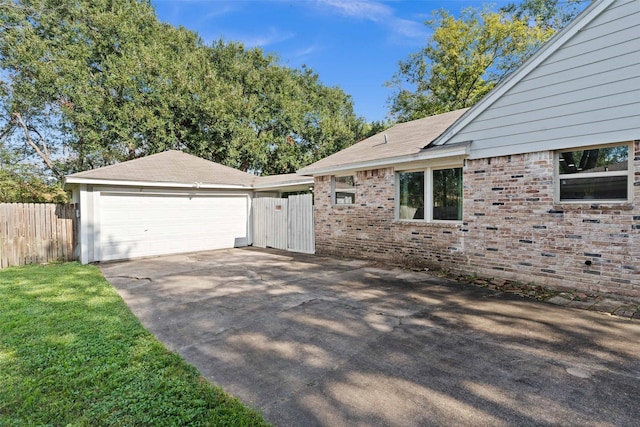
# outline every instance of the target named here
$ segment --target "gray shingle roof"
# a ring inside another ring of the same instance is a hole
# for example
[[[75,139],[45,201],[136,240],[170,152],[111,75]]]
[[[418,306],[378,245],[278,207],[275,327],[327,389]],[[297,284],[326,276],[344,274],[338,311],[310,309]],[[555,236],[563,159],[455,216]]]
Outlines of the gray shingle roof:
[[[300,184],[313,184],[313,178],[304,176],[294,173],[292,174],[286,174],[266,176],[262,176],[256,177],[254,184],[255,188],[259,189],[262,188],[268,188],[280,186]]]
[[[167,183],[186,184],[197,183],[211,185],[232,185],[250,188],[267,186],[274,187],[281,185],[313,182],[310,178],[295,174],[276,175],[263,177],[254,175],[188,154],[175,150],[171,150],[160,153],[100,168],[77,173],[68,176],[67,178],[80,179]]]
[[[68,176],[72,178],[83,178],[103,180],[134,181],[177,183],[195,183],[229,185],[236,185],[248,187],[252,186],[255,176],[226,166],[175,150],[171,150],[160,153],[116,164],[92,170],[76,173]]]
[[[461,109],[396,125],[382,132],[357,143],[339,152],[318,161],[300,170],[299,173],[310,174],[316,171],[354,164],[360,164],[368,162],[389,159],[416,154],[440,135],[460,117],[468,109]]]

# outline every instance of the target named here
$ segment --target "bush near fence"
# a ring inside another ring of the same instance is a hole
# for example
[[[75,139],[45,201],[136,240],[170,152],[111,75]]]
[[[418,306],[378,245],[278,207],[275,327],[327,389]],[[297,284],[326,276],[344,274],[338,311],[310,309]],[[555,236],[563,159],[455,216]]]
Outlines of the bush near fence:
[[[76,204],[56,204],[0,203],[0,268],[38,263],[45,263],[57,261],[71,261],[75,259],[75,251],[77,236]]]

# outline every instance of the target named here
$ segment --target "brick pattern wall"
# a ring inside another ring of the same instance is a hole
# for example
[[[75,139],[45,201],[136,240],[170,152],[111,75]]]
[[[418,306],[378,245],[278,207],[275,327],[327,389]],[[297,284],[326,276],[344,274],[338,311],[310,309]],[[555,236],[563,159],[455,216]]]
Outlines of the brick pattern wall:
[[[358,172],[356,176],[356,204],[347,206],[343,205],[332,206],[331,195],[331,180],[329,176],[317,177],[315,181],[315,213],[316,253],[341,255],[392,261],[414,266],[437,266],[441,263],[453,264],[463,262],[464,233],[462,225],[448,224],[432,224],[416,222],[395,222],[395,179],[393,169],[388,168]]]
[[[315,182],[316,250],[320,253],[384,260],[414,266],[444,268],[468,274],[514,279],[554,287],[640,297],[640,140],[634,143],[634,204],[554,204],[553,152],[542,152],[488,159],[468,160],[464,168],[464,214],[462,223],[416,223],[395,221],[395,176],[392,168],[358,172],[356,178],[356,204],[351,206],[331,206],[331,177],[317,177]]]
[[[499,276],[561,288],[578,288],[585,291],[610,292],[622,295],[640,295],[640,269],[638,254],[638,229],[634,227],[634,220],[640,213],[637,204],[554,204],[553,152],[540,152],[516,156],[468,161],[465,170],[464,206],[469,235],[467,250],[470,271],[487,276]],[[638,186],[634,186],[636,200],[640,200]],[[640,149],[636,142],[635,149]]]

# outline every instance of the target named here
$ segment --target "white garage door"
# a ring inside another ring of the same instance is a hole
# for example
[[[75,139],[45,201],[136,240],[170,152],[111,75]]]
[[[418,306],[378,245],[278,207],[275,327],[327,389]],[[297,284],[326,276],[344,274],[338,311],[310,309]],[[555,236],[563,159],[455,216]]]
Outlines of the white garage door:
[[[143,195],[111,194],[101,193],[100,202],[99,234],[96,236],[98,252],[96,258],[103,261],[155,255],[244,246],[248,245],[248,196]]]

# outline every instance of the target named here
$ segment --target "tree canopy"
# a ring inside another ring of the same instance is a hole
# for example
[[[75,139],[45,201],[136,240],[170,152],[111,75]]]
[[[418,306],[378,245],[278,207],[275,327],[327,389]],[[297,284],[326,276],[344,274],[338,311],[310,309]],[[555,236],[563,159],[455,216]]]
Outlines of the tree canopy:
[[[42,170],[32,163],[23,161],[20,154],[12,150],[8,150],[0,145],[0,202],[9,203],[64,203],[68,201],[67,195],[57,183],[51,181]]]
[[[407,121],[453,110],[472,106],[520,65],[542,44],[579,11],[579,0],[561,3],[556,0],[525,0],[521,3],[508,5],[496,12],[488,9],[467,8],[457,17],[444,10],[434,12],[433,18],[424,23],[433,32],[426,46],[399,63],[398,71],[387,85],[394,91],[390,98],[390,115],[399,122]]]
[[[523,0],[519,3],[511,3],[501,8],[501,12],[511,14],[516,18],[521,19],[527,19],[539,26],[545,28],[550,28],[555,31],[560,30],[582,10],[591,0]]]
[[[268,174],[287,173],[356,142],[371,127],[354,114],[351,98],[340,89],[323,85],[317,74],[308,68],[294,69],[280,65],[277,58],[263,53],[259,48],[247,49],[241,43],[219,41],[206,45],[194,32],[159,22],[149,0],[16,0],[0,2],[0,97],[4,126],[1,142],[5,148],[18,148],[41,160],[53,176],[60,178],[68,173],[85,170],[171,149],[177,149],[236,168]]]

